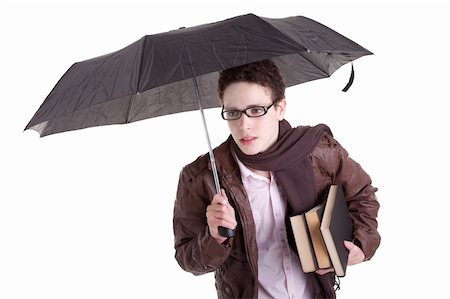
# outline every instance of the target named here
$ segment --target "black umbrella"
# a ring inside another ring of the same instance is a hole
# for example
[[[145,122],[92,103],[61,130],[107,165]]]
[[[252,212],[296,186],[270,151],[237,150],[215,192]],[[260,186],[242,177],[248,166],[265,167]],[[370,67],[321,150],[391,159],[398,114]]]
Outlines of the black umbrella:
[[[339,67],[360,57],[372,53],[338,33],[319,23],[301,16],[278,19],[263,18],[252,14],[247,14],[218,22],[146,36],[119,51],[73,64],[61,78],[25,128],[38,131],[41,137],[56,133],[95,126],[127,123],[163,115],[200,109],[204,124],[217,192],[221,191],[202,108],[220,107],[216,92],[217,79],[221,70],[265,59],[272,59],[280,68],[288,86],[330,76]]]

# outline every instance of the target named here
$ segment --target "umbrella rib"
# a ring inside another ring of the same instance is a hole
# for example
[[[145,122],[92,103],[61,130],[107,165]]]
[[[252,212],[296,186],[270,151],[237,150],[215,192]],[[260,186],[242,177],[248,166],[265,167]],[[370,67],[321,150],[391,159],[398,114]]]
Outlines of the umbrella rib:
[[[132,105],[136,96],[140,94],[139,93],[138,91],[137,93],[132,95],[129,102],[128,106],[125,120],[125,124],[128,124],[129,122],[129,118],[131,111]]]
[[[293,43],[301,47],[301,48],[305,48],[307,53],[311,53],[311,50],[304,47],[281,31],[276,27],[271,24],[263,18],[260,19],[270,26],[281,34],[285,37],[290,39],[292,42]],[[296,52],[300,55],[322,72],[328,77],[330,76],[328,73],[310,59],[303,54],[304,51],[300,52]]]
[[[328,72],[324,70],[317,64],[306,56],[303,52],[302,52],[297,53],[304,58],[315,67],[325,74],[328,77],[330,77],[330,73],[329,75]],[[307,54],[312,52],[308,49],[306,49]]]

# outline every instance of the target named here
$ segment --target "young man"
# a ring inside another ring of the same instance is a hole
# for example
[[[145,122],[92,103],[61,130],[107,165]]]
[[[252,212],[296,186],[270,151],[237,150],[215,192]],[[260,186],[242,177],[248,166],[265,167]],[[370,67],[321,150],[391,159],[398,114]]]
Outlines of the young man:
[[[327,126],[303,127],[292,128],[284,119],[286,105],[284,92],[285,84],[276,65],[270,59],[222,71],[219,79],[218,92],[223,107],[222,116],[227,122],[232,135],[214,151],[222,189],[220,196],[216,194],[208,156],[204,155],[182,169],[174,211],[174,227],[176,258],[183,269],[197,275],[215,271],[218,298],[335,298],[333,269],[328,269],[306,274],[302,271],[299,259],[295,252],[291,229],[289,225],[289,216],[306,211],[321,201],[330,184],[339,184],[343,187],[354,224],[354,237],[345,244],[349,251],[349,266],[372,258],[380,242],[376,219],[379,205],[375,196],[376,188],[371,186],[371,179],[356,162],[349,158],[348,154],[332,136]],[[235,236],[230,238],[220,236],[218,226],[235,229]]]

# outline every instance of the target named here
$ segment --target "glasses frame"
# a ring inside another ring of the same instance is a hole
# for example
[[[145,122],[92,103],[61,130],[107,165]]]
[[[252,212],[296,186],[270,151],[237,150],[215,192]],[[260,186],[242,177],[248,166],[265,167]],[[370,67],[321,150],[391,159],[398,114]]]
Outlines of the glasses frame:
[[[230,110],[224,110],[224,106],[222,106],[222,108],[221,115],[224,120],[231,121],[240,119],[242,116],[242,114],[245,114],[247,117],[252,118],[257,118],[266,115],[270,108],[276,104],[279,100],[277,100],[268,106],[257,106],[259,105],[249,107],[243,110],[232,109]],[[262,108],[264,111],[264,113],[260,115],[256,116],[249,115],[246,110],[253,109],[255,108]],[[225,116],[225,113],[231,111],[236,112],[240,112],[239,117],[231,119],[227,119]]]

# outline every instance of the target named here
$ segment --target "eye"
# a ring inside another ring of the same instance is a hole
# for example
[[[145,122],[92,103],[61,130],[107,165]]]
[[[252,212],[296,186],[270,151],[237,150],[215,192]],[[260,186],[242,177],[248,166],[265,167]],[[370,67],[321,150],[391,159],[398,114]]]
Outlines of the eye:
[[[228,111],[225,111],[226,117],[229,118],[234,118],[239,117],[241,112],[237,110],[232,110]]]
[[[251,115],[258,116],[264,114],[265,110],[264,107],[256,106],[258,107],[252,107],[247,110],[247,112]]]

